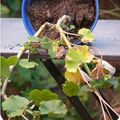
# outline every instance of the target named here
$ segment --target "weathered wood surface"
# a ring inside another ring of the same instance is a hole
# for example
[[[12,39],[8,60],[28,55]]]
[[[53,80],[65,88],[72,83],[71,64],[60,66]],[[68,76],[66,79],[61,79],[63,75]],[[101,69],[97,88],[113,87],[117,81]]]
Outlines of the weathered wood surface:
[[[93,43],[93,47],[99,48],[102,52],[103,55],[105,59],[112,61],[115,61],[120,63],[120,20],[99,20],[97,25],[93,32],[95,35],[95,42]],[[0,25],[1,27],[1,42],[0,53],[1,51],[2,55],[6,55],[17,54],[18,52],[21,48],[22,44],[26,42],[27,41],[27,37],[29,36],[26,31],[23,24],[21,19],[15,18],[2,18],[1,21]],[[94,54],[99,55],[100,55],[100,52],[96,50],[95,49],[96,53]]]

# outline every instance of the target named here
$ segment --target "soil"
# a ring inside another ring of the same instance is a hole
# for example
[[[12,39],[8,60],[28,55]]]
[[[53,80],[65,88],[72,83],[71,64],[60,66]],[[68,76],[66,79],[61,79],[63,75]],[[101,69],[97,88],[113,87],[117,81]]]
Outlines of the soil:
[[[46,22],[56,23],[58,19],[64,15],[68,15],[72,17],[72,23],[77,27],[75,28],[80,28],[85,27],[89,28],[93,22],[95,17],[95,9],[93,0],[32,0],[32,2],[30,6],[28,6],[28,15],[35,30],[38,30],[40,26]]]

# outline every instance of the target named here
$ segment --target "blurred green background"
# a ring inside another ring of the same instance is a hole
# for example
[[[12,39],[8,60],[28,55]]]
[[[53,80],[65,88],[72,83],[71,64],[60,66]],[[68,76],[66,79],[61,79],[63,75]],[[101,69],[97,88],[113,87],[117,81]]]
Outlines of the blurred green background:
[[[100,18],[103,19],[120,19],[120,0],[99,0],[100,2]],[[0,3],[1,9],[1,17],[21,17],[21,8],[22,0],[1,0],[1,5]]]

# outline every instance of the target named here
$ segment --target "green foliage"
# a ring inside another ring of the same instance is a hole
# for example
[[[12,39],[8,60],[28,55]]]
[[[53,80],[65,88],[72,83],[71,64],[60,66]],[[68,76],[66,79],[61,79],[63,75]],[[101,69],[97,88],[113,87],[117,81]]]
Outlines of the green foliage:
[[[8,16],[10,11],[8,7],[1,4],[0,5],[1,11],[0,12],[0,16],[4,17]]]
[[[90,29],[84,28],[83,28],[79,30],[78,33],[78,34],[82,36],[87,36],[85,35],[91,34],[91,33]]]
[[[21,6],[21,0],[7,0],[8,2],[9,7],[14,11],[16,12],[20,10]]]
[[[80,117],[76,111],[72,106],[71,109],[70,107],[66,115],[62,116],[64,115],[60,115],[60,117],[53,117],[55,118],[51,117],[48,118],[48,116],[45,116],[45,115],[41,117],[41,120],[54,120],[52,119],[57,120],[83,120],[81,119],[80,118]]]
[[[112,85],[107,81],[101,80],[95,80],[91,82],[91,86],[94,88],[100,89],[101,88],[108,88]]]
[[[5,78],[9,77],[10,73],[9,68],[9,66],[6,62],[6,58],[2,57],[0,57],[0,67],[1,71],[0,74],[0,78]]]
[[[3,110],[6,111],[7,115],[7,116],[11,118],[11,117],[20,116],[21,116],[27,107],[27,106],[30,102],[30,101],[23,97],[17,96],[10,96],[7,100],[2,103]]]
[[[19,65],[25,68],[29,68],[27,69],[32,68],[33,68],[38,65],[37,63],[33,62],[29,62],[28,59],[22,59],[19,61]]]
[[[1,6],[1,14],[0,12],[1,17],[20,17],[21,3],[23,2],[20,0],[4,0],[6,1],[1,1],[0,8]]]
[[[90,83],[92,87],[98,89],[103,88],[101,89],[105,88],[108,88],[112,86],[115,88],[119,87],[118,86],[118,81],[119,80],[115,79],[115,77],[111,77],[110,79],[106,80],[103,79],[99,80],[94,80]]]
[[[75,25],[72,25],[68,26],[63,23],[61,23],[61,27],[66,31],[76,30],[75,29]]]
[[[56,116],[61,115],[65,115],[67,113],[67,109],[63,102],[60,100],[52,100],[48,101],[44,101],[40,103],[40,108],[39,106],[40,114],[44,115],[48,114],[50,116],[58,115]]]
[[[75,25],[70,25],[70,28],[71,30],[76,28]]]
[[[93,42],[94,40],[94,36],[90,30],[90,29],[83,28],[78,31],[79,36],[80,34],[82,38],[81,41],[84,43]]]
[[[81,46],[77,49],[71,48],[68,52],[66,56],[66,67],[67,71],[72,72],[77,72],[79,66],[84,63],[90,63],[94,56],[90,53],[89,48],[88,46]]]
[[[6,61],[9,66],[14,65],[17,63],[18,58],[15,56],[11,56],[6,60],[8,61]]]
[[[38,104],[43,101],[47,101],[55,99],[58,99],[58,96],[54,93],[50,92],[52,91],[46,90],[40,90],[37,89],[33,90],[30,94],[30,96],[31,100],[35,101],[36,104]]]
[[[30,50],[30,53],[35,54],[39,53],[38,52],[37,48],[33,46],[31,46],[31,42],[26,42],[24,45],[24,46],[26,50]]]
[[[36,62],[38,65],[34,68],[33,69],[29,69],[22,67],[18,64],[17,65],[15,70],[12,74],[12,81],[11,85],[16,89],[20,91],[22,94],[23,95],[27,96],[26,95],[25,93],[28,91],[30,92],[33,89],[49,89],[57,86],[57,84],[53,78],[49,73],[45,67],[40,61],[41,60],[36,59],[35,58],[33,62]],[[26,89],[28,89],[26,92],[23,87],[23,86],[27,84],[29,84],[32,86]]]
[[[0,78],[3,78],[1,79],[5,78],[4,79],[6,78],[10,76],[10,72],[9,67],[16,64],[18,59],[17,58],[16,56],[12,56],[7,58],[0,56],[0,70],[1,70],[0,74]]]
[[[47,50],[48,53],[51,58],[55,58],[56,56],[57,51],[58,47],[59,41],[55,41],[51,40],[50,39],[46,37],[42,38],[39,38],[32,36],[28,38],[30,40],[26,43],[25,43],[24,47],[28,50],[29,50],[33,53],[35,54],[38,53],[38,49],[41,47]]]
[[[51,120],[51,118],[55,118],[57,120],[63,119],[63,115],[65,119],[74,120],[74,117],[66,117],[67,109],[65,105],[62,101],[58,99],[58,95],[55,94],[48,90],[40,90],[36,88],[38,88],[42,89],[43,88],[50,88],[54,86],[55,88],[56,84],[54,81],[51,82],[52,77],[47,73],[46,74],[46,69],[44,72],[44,67],[40,67],[40,64],[37,63],[36,60],[32,61],[32,62],[27,59],[21,59],[17,65],[16,69],[15,73],[18,78],[18,79],[17,79],[13,77],[14,75],[11,77],[10,71],[9,69],[11,65],[16,65],[17,61],[18,61],[16,57],[12,56],[8,58],[0,57],[1,66],[3,69],[1,73],[0,77],[4,79],[8,77],[14,78],[13,79],[12,83],[18,82],[19,79],[20,84],[20,86],[24,85],[25,87],[25,92],[24,90],[20,91],[20,93],[31,100],[31,102],[27,99],[23,97],[17,96],[11,96],[6,100],[2,103],[3,109],[7,113],[8,117],[12,117],[21,116],[24,112],[27,117],[31,119],[31,117],[35,120],[39,120],[39,119],[43,120],[48,119],[46,120]],[[113,80],[115,79],[105,80],[107,79],[101,80],[91,80],[94,78],[90,68],[89,67],[91,63],[92,62],[93,62],[95,66],[93,66],[93,67],[94,72],[98,74],[98,70],[95,70],[97,65],[98,60],[100,63],[100,59],[97,59],[91,52],[89,47],[85,45],[81,46],[75,45],[70,42],[71,39],[66,40],[68,38],[70,33],[67,33],[63,31],[63,36],[61,33],[61,39],[60,41],[56,40],[52,40],[48,38],[44,37],[45,38],[38,38],[33,36],[28,38],[29,40],[24,46],[26,49],[35,54],[40,52],[41,47],[46,50],[51,58],[60,58],[56,57],[58,53],[63,55],[60,51],[64,52],[66,48],[68,51],[65,58],[66,69],[65,76],[67,80],[63,86],[63,90],[66,95],[70,97],[74,96],[78,96],[82,101],[87,101],[88,99],[88,92],[93,92],[97,89],[102,88],[107,88],[112,86],[113,84],[114,88],[116,88],[118,83]],[[79,30],[78,35],[74,34],[70,34],[73,35],[80,36],[83,38],[80,40],[84,43],[91,42],[95,39],[93,35],[89,29],[84,28]],[[65,25],[63,25],[64,29],[69,31],[75,29],[75,25],[70,25],[69,27]],[[108,70],[112,68],[108,63],[103,65]],[[18,9],[10,4],[12,10],[17,11],[18,11]],[[20,74],[24,74],[26,75],[21,75],[20,79],[16,73],[18,70]],[[16,6],[19,8],[18,3],[18,1],[15,1]],[[15,0],[13,0],[8,0],[8,2],[11,2]],[[68,109],[72,106],[68,104]],[[107,77],[104,75],[102,76],[108,78],[109,74]],[[19,90],[23,89],[24,87],[23,88],[19,88]],[[17,84],[13,85],[17,87]],[[102,60],[101,65],[103,64]],[[17,67],[20,67],[19,70]],[[100,70],[103,72],[103,69]],[[28,58],[30,57],[28,54]],[[47,79],[46,81],[43,79]],[[13,86],[10,87],[14,88]],[[67,44],[64,43],[66,42]],[[59,48],[61,47],[62,49]],[[109,71],[104,71],[107,72]]]
[[[66,81],[64,85],[63,83],[63,90],[66,95],[70,97],[75,96],[77,96],[79,91],[79,86],[73,82],[69,81]]]
[[[49,55],[51,58],[55,58],[56,57],[56,53],[58,48],[58,43],[60,42],[56,41],[52,41],[47,38],[42,38],[40,41],[41,47],[47,50]]]

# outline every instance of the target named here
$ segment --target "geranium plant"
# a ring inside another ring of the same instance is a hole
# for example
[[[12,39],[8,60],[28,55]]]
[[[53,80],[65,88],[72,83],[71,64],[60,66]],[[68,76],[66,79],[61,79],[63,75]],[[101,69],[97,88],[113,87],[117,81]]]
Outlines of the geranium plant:
[[[0,57],[1,66],[2,68],[0,77],[1,77],[2,92],[1,94],[4,100],[5,100],[2,104],[3,109],[6,113],[9,118],[12,118],[18,116],[22,116],[26,120],[28,120],[27,115],[28,114],[35,120],[39,119],[43,119],[46,115],[49,117],[58,117],[67,113],[67,109],[64,103],[60,100],[56,94],[48,90],[33,90],[30,94],[30,99],[18,96],[13,95],[8,97],[5,92],[7,87],[8,82],[10,82],[11,75],[17,63],[21,66],[25,68],[30,69],[35,68],[38,64],[35,62],[31,61],[29,55],[32,54],[36,54],[40,53],[42,47],[46,51],[51,59],[63,59],[65,62],[65,71],[64,76],[65,74],[66,81],[63,85],[63,90],[66,95],[70,97],[75,96],[80,96],[82,92],[86,93],[87,92],[93,92],[99,99],[104,118],[106,120],[105,111],[103,105],[108,107],[119,116],[114,110],[102,97],[99,91],[100,88],[108,88],[112,86],[114,82],[112,78],[116,70],[115,68],[111,66],[108,62],[103,60],[101,54],[101,58],[96,57],[94,54],[93,47],[87,45],[94,41],[94,36],[90,30],[86,28],[83,28],[79,30],[76,30],[74,25],[71,25],[71,18],[65,15],[60,18],[56,24],[48,23],[44,23],[39,29],[34,36],[29,37],[27,42],[26,42],[21,50],[17,56],[12,56],[8,58]],[[49,28],[51,32],[57,31],[59,34],[59,39],[52,39],[44,35],[45,30]],[[28,59],[20,59],[24,52],[28,51]],[[80,41],[82,45],[78,45],[74,43],[76,39]],[[74,29],[77,33],[70,32]]]

